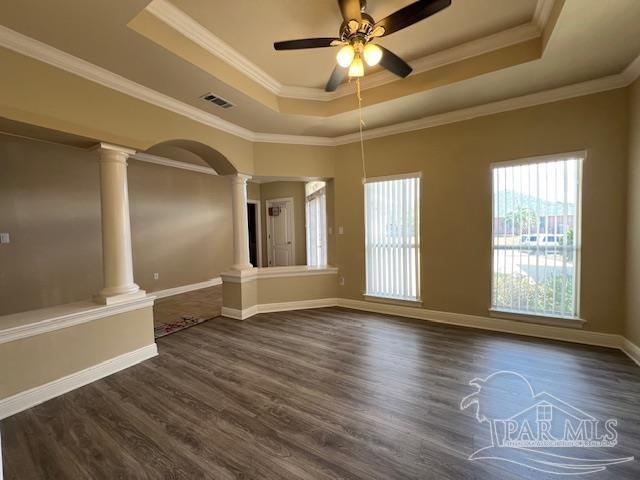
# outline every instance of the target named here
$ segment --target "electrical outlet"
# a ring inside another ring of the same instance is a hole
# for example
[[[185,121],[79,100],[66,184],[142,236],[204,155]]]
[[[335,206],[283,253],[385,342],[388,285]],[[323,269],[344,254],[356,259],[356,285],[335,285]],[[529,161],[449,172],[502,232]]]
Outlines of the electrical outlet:
[[[0,233],[0,244],[9,244],[10,242],[10,237],[9,233]]]
[[[344,286],[345,284],[345,280],[343,276],[340,276],[339,279],[339,284],[340,286]]]
[[[159,273],[155,273],[153,274],[154,280],[158,280],[159,278]]]

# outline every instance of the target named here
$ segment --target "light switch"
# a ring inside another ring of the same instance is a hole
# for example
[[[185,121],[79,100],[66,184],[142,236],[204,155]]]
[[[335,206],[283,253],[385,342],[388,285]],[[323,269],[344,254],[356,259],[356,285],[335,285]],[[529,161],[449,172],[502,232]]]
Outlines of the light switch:
[[[338,229],[338,234],[342,235],[344,233],[343,226],[339,226]]]
[[[10,242],[10,237],[9,233],[0,233],[0,244],[9,244]]]
[[[155,273],[153,274],[154,280],[158,280],[159,278],[159,273]]]
[[[328,227],[328,231],[329,235],[332,235],[333,233],[333,229],[332,227]]]

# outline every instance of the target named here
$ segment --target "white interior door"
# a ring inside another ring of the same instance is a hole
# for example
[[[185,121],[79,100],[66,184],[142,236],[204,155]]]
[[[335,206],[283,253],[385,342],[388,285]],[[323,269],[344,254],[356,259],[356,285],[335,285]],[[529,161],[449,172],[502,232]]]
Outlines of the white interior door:
[[[292,197],[287,199],[266,200],[268,256],[268,260],[269,266],[282,266],[295,265],[294,244],[294,206]]]

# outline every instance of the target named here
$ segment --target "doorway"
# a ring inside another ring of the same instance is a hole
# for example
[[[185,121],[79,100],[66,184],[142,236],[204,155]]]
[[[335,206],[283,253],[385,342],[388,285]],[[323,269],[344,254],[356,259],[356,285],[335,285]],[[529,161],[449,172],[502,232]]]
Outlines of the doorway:
[[[295,265],[294,210],[294,202],[293,198],[283,198],[265,201],[265,207],[267,218],[267,244],[268,266],[284,266]]]
[[[247,203],[248,230],[249,234],[249,251],[250,263],[255,267],[262,267],[262,257],[261,234],[260,201],[254,200],[248,200]]]

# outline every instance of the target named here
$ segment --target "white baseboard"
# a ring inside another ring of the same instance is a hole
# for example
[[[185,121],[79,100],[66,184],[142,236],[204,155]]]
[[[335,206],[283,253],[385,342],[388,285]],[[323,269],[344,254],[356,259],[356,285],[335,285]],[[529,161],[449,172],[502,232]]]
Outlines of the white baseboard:
[[[572,342],[577,343],[616,348],[621,348],[621,335],[603,333],[531,323],[521,321],[454,313],[435,311],[420,308],[370,302],[340,298],[338,302],[338,306],[360,310],[426,320],[434,322],[521,335]]]
[[[341,298],[326,298],[322,299],[265,304],[260,304],[251,308],[242,310],[222,307],[222,315],[234,319],[243,320],[259,313],[286,311],[337,306],[364,311],[425,320],[439,323],[540,338],[565,341],[575,343],[620,349],[640,366],[640,348],[621,335],[596,332],[578,329],[572,326],[563,327],[513,320],[437,311],[414,307]]]
[[[244,320],[253,316],[258,313],[258,307],[256,306],[241,310],[223,306],[221,312],[222,316],[238,320]]]
[[[93,366],[37,387],[30,389],[0,400],[0,419],[3,419],[56,397],[105,377],[153,357],[158,354],[157,345],[154,343],[144,347],[118,356]]]
[[[251,317],[259,313],[267,313],[272,312],[287,311],[337,306],[338,299],[334,298],[318,299],[276,303],[260,304],[243,310],[226,307],[222,307],[222,315],[226,317],[239,320],[243,320]]]
[[[640,367],[640,347],[629,340],[627,338],[623,338],[623,342],[622,345],[621,350],[625,353]]]
[[[222,281],[221,277],[217,277],[206,281],[193,284],[180,286],[172,288],[151,292],[149,293],[157,298],[163,298],[180,294],[201,289],[221,285]]]

